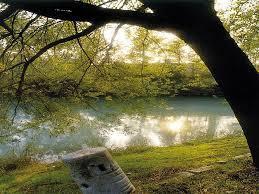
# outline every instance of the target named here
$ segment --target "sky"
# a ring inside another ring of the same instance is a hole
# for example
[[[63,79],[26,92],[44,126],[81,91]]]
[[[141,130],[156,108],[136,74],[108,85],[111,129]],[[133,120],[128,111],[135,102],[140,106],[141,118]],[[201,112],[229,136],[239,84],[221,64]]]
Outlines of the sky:
[[[230,6],[231,0],[216,0],[215,8],[217,11],[220,10],[225,10]]]
[[[120,29],[115,39],[114,44],[115,46],[118,45],[122,48],[120,54],[121,55],[125,55],[128,53],[132,46],[132,44],[128,37],[127,33],[125,29],[129,27],[126,25]],[[117,24],[110,24],[106,26],[104,32],[105,39],[109,42],[110,42],[114,33],[115,29],[117,26]],[[230,5],[231,1],[232,0],[216,0],[215,7],[216,10],[219,11],[223,11],[228,9]],[[156,32],[158,36],[163,38],[165,42],[176,40],[177,37],[172,33],[162,32]],[[190,48],[185,48],[187,52],[191,50]]]

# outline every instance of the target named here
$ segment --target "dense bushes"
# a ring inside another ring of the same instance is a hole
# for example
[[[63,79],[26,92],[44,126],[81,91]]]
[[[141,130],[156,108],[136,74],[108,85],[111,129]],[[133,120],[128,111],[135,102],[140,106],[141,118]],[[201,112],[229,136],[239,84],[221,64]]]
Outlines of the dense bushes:
[[[59,63],[50,65],[52,67],[41,67],[40,64],[36,65],[41,73],[37,73],[34,69],[30,69],[25,85],[24,90],[24,94],[40,93],[46,96],[53,97],[74,96],[72,95],[90,96],[94,97],[103,96],[129,97],[152,96],[163,96],[186,95],[220,95],[220,92],[214,80],[209,72],[202,63],[176,64],[167,64],[161,63],[143,65],[139,64],[120,63],[106,64],[98,70],[94,67],[89,69],[84,77],[80,77],[83,73],[83,69],[76,69],[76,64],[66,64],[62,67]],[[10,79],[11,74],[5,74],[6,80]],[[9,90],[12,94],[15,90]],[[65,74],[62,68],[66,69]]]

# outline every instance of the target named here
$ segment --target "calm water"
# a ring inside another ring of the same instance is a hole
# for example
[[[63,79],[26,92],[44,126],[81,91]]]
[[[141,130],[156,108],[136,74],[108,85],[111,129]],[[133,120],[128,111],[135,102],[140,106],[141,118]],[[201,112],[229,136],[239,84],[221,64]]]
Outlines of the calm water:
[[[50,160],[67,152],[85,147],[100,146],[105,146],[109,148],[124,148],[135,145],[162,146],[166,146],[180,143],[192,140],[206,138],[217,138],[235,134],[241,134],[241,128],[229,106],[223,98],[191,97],[178,97],[176,98],[150,99],[133,100],[125,102],[117,101],[107,101],[101,100],[88,107],[79,103],[61,103],[63,108],[61,109],[60,114],[54,114],[44,119],[40,116],[36,116],[27,112],[22,109],[18,110],[11,129],[16,132],[6,134],[7,130],[6,126],[0,124],[0,135],[3,137],[0,143],[0,155],[6,155],[12,153],[20,154],[26,152],[32,152],[37,153],[37,157],[46,160]],[[11,107],[7,116],[11,120]]]

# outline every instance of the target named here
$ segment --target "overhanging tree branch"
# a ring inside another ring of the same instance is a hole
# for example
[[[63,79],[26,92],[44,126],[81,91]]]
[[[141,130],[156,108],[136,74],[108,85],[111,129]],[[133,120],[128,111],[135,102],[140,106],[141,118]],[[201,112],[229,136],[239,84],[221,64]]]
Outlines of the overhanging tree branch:
[[[53,1],[40,1],[14,0],[0,0],[2,2],[6,3],[18,9],[22,9],[28,11],[44,16],[51,18],[72,21],[86,21],[92,23],[124,23],[141,26],[150,29],[160,29],[173,28],[179,29],[179,23],[177,18],[169,23],[167,15],[157,15],[153,13],[145,13],[141,11],[124,10],[116,9],[105,8],[94,5],[87,3],[77,1],[69,0],[63,1],[65,0]]]

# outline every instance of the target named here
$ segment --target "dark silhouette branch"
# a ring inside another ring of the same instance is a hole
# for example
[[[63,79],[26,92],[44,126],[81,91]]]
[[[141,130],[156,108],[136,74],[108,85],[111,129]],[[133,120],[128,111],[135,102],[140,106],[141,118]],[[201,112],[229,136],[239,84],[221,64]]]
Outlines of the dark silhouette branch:
[[[40,1],[14,0],[0,0],[2,2],[12,5],[18,9],[22,9],[28,11],[44,16],[51,18],[72,21],[86,21],[92,23],[124,23],[141,26],[150,29],[165,29],[169,26],[178,30],[179,26],[177,19],[169,23],[167,15],[157,15],[153,13],[145,13],[141,11],[124,10],[116,9],[105,8],[94,5],[87,3],[76,1],[71,0],[65,1],[55,1],[51,2],[47,1]]]
[[[6,20],[7,19],[12,15],[17,12],[17,9],[16,8],[12,6],[8,6],[6,9],[1,12],[0,13],[0,20]]]
[[[25,26],[23,28],[18,34],[18,35],[14,33],[13,23],[12,26],[12,27],[7,26],[4,21],[1,21],[0,19],[0,25],[3,25],[3,28],[4,26],[7,31],[8,29],[9,35],[13,35],[13,39],[9,45],[7,45],[3,52],[0,55],[0,59],[2,59],[6,53],[10,48],[16,46],[14,45],[18,44],[18,42],[19,38],[22,46],[23,48],[24,46],[24,40],[23,35],[24,33],[31,25],[33,23],[40,17],[38,16],[35,17],[27,22]]]

